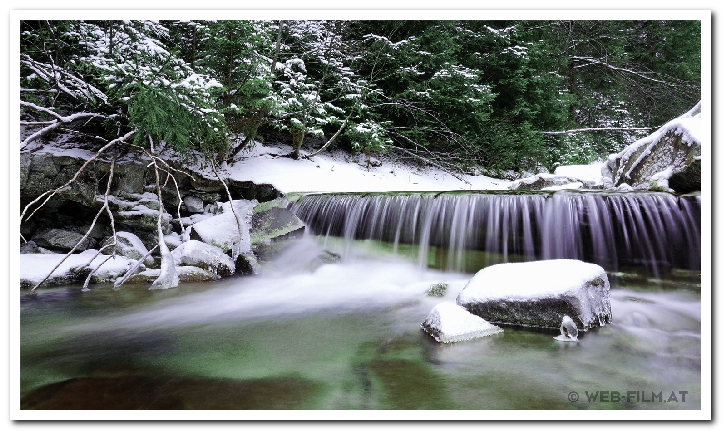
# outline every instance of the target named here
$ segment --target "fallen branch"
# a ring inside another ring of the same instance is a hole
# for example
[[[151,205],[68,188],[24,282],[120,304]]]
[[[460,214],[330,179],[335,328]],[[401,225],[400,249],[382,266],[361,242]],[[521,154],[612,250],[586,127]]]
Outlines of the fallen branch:
[[[110,211],[108,205],[108,196],[112,182],[115,159],[115,155],[110,166],[109,176],[106,188],[104,205],[103,205],[95,216],[90,226],[85,234],[53,269],[38,283],[30,290],[29,294],[35,294],[36,289],[50,277],[72,254],[89,236],[92,231],[93,230],[98,219],[104,210]],[[91,264],[95,258],[99,255],[102,249],[85,265],[80,269],[84,268]],[[83,288],[85,291],[90,277],[89,275]],[[91,276],[100,266],[100,265],[91,272]],[[102,264],[101,265],[107,262],[107,258]],[[114,242],[116,239],[114,236]]]
[[[126,272],[123,277],[115,281],[113,289],[118,289],[121,285],[125,283],[129,277],[135,273],[135,271],[147,258],[150,255],[157,249],[159,245],[156,245],[144,255],[141,259],[137,261],[135,265]]]
[[[221,178],[215,166],[215,161],[211,160],[211,166],[216,176],[223,185],[229,200],[229,204],[235,218],[239,235],[239,242],[238,246],[232,248],[232,256],[234,263],[239,253],[240,242],[243,239],[241,222],[238,215],[235,210],[232,197],[228,188],[225,181]]]
[[[346,126],[350,118],[350,114],[345,120],[338,131],[323,145],[320,149],[309,155],[305,156],[306,159],[309,159],[319,154],[335,142],[335,141],[344,129]]]

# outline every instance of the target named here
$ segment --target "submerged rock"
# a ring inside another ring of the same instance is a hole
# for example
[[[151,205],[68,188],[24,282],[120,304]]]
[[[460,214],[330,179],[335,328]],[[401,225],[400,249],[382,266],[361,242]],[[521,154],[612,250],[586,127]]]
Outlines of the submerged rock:
[[[441,297],[445,295],[448,288],[448,284],[446,283],[440,282],[442,283],[436,283],[431,285],[429,290],[427,292],[427,296],[430,296]]]
[[[235,273],[236,267],[232,259],[225,254],[217,247],[195,240],[191,240],[184,243],[172,251],[171,253],[177,265],[188,265],[198,267],[216,274],[223,276],[231,275]]]
[[[612,317],[609,291],[610,285],[606,274],[602,266],[569,259],[530,262],[499,264],[481,270],[472,278],[457,298],[457,303],[474,314],[492,322],[536,327],[557,328],[565,315],[570,316],[576,325],[584,331],[611,322]]]
[[[465,309],[453,303],[445,302],[437,305],[433,308],[421,326],[424,330],[432,336],[436,341],[444,343],[458,342],[491,335],[502,332],[504,330],[481,318],[470,313]]]
[[[578,330],[574,322],[570,317],[565,315],[562,320],[560,328],[560,335],[554,338],[559,341],[578,341]]]

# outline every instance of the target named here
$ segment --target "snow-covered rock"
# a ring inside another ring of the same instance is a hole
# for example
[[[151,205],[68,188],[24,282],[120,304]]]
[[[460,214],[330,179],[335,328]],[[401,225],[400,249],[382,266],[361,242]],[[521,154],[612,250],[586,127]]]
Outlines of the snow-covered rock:
[[[421,326],[428,333],[438,342],[447,343],[470,340],[476,338],[487,336],[503,332],[502,329],[477,316],[470,313],[465,309],[456,304],[448,302],[444,302],[437,305],[433,308]]]
[[[592,181],[586,181],[575,177],[558,175],[545,173],[541,173],[536,175],[514,181],[509,186],[509,190],[551,190],[574,189],[584,188],[588,189],[595,188],[599,188],[599,185]]]
[[[203,242],[220,248],[225,252],[237,247],[237,253],[247,253],[251,251],[251,240],[249,230],[251,212],[256,202],[252,201],[238,200],[234,200],[233,203],[234,214],[229,202],[223,203],[223,213],[204,219],[193,224],[191,239],[198,239]]]
[[[623,149],[620,153],[611,155],[601,169],[605,188],[613,188],[625,183],[636,189],[666,190],[670,188],[669,181],[672,176],[688,170],[700,157],[703,128],[700,102],[691,110],[682,116],[672,120],[650,135],[637,141]],[[701,187],[700,169],[690,171],[685,181],[686,185],[678,184],[686,189],[674,190],[680,192],[692,192],[691,188]]]
[[[95,246],[96,241],[90,237],[87,238],[81,242],[84,235],[79,233],[62,229],[50,229],[38,232],[33,236],[33,240],[37,246],[54,250],[69,251],[78,244],[76,251],[81,252]]]
[[[176,266],[176,271],[180,282],[198,282],[213,281],[219,279],[221,276],[194,266]],[[126,280],[125,284],[133,284],[152,283],[160,276],[160,269],[148,269],[131,276]]]
[[[157,228],[158,210],[152,209],[144,205],[136,205],[131,210],[119,211],[115,214],[116,225],[129,228],[133,228],[148,231],[155,231]],[[164,211],[161,218],[161,227],[165,235],[168,234],[173,230],[170,224],[171,216]]]
[[[98,251],[90,249],[80,253],[71,255],[57,268],[42,286],[48,286],[83,282],[92,270],[100,267],[91,278],[92,283],[110,282],[123,275],[134,266],[136,262],[123,256],[109,257],[101,254],[94,258]],[[39,282],[63,260],[66,254],[20,254],[20,284],[22,288],[31,288]]]
[[[141,260],[148,252],[148,250],[139,237],[132,233],[123,231],[119,231],[116,233],[117,241],[115,247],[115,253],[129,258],[135,260]],[[149,255],[145,259],[143,263],[148,266],[153,266],[155,262],[153,257]],[[101,243],[101,248],[113,243],[113,236],[110,236]],[[107,255],[113,254],[113,248],[109,247],[102,251]]]
[[[499,264],[482,269],[472,278],[457,298],[457,303],[471,312],[491,322],[539,327],[557,328],[565,315],[570,316],[578,327],[584,331],[610,322],[612,317],[609,290],[610,286],[604,269],[598,265],[570,259],[560,259],[530,262]]]
[[[164,241],[169,249],[169,250],[173,250],[182,244],[182,239],[179,234],[175,232],[171,232],[170,234],[166,235],[164,235]]]
[[[235,264],[231,258],[225,254],[217,247],[195,240],[191,240],[182,244],[171,253],[177,265],[188,265],[198,267],[216,274],[223,276],[232,275],[235,271]]]
[[[575,323],[570,317],[565,315],[562,320],[560,328],[560,335],[554,338],[559,341],[578,341],[578,329]]]

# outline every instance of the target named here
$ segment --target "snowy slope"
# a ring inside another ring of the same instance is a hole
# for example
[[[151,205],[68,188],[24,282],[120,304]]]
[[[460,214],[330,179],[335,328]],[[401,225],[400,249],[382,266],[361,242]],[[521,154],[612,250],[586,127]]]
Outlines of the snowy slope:
[[[346,160],[346,156],[339,153],[323,153],[310,160],[304,159],[296,160],[279,156],[290,153],[291,149],[287,146],[269,147],[257,143],[252,149],[241,152],[241,159],[227,168],[232,178],[241,181],[252,181],[257,184],[262,183],[271,183],[283,193],[296,192],[345,192],[422,191],[469,190],[506,190],[510,181],[481,176],[462,175],[464,182],[447,173],[435,168],[420,170],[384,159],[382,167],[372,167],[367,171],[365,166]]]

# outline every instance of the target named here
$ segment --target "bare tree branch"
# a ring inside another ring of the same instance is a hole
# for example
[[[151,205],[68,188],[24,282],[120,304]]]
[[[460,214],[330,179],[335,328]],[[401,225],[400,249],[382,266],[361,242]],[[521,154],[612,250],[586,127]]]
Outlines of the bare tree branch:
[[[67,187],[71,184],[76,181],[78,177],[86,167],[89,164],[97,159],[103,152],[119,142],[122,142],[134,135],[136,131],[131,131],[125,135],[112,141],[111,141],[100,149],[79,168],[72,178],[63,185],[53,190],[48,190],[26,205],[20,216],[20,222],[22,223],[24,217],[29,208],[45,197],[45,200],[24,220],[26,221],[30,219],[35,213],[47,203],[50,198],[51,198],[61,190]]]

